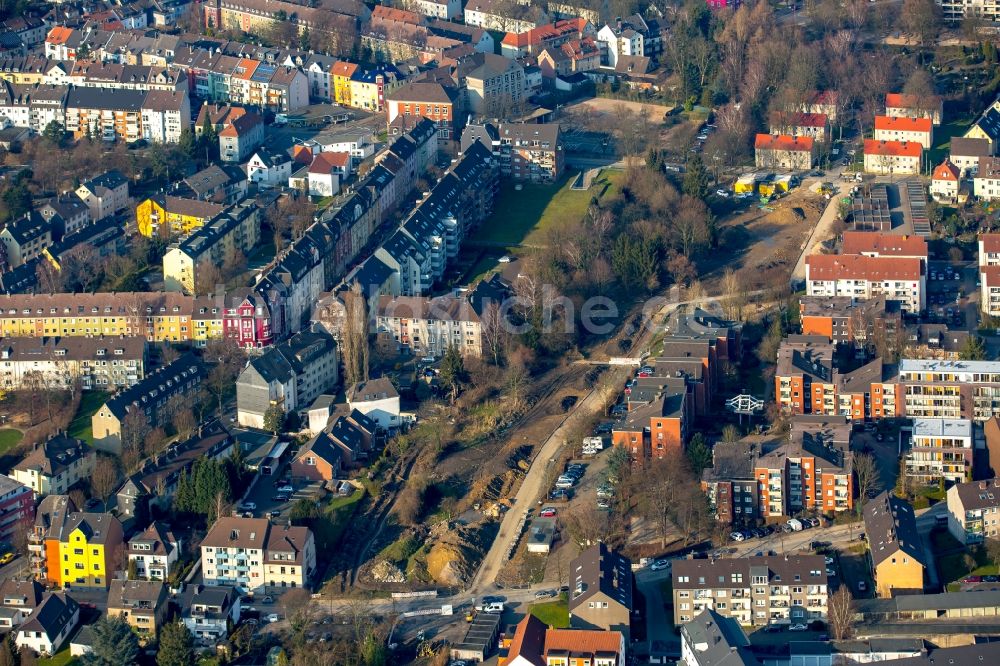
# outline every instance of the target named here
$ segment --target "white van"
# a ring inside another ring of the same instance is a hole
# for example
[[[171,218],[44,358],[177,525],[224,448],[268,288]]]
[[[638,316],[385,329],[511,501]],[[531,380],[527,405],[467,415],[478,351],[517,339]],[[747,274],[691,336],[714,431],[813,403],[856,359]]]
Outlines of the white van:
[[[501,614],[505,611],[505,606],[503,602],[492,602],[483,606],[483,612],[491,614]]]

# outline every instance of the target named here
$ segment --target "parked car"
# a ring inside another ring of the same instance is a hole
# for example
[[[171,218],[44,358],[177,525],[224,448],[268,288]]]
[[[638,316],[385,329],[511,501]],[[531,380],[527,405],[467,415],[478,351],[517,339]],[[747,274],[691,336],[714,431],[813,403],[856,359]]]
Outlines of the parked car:
[[[293,486],[289,485],[284,485],[278,488],[278,493],[285,493],[289,494],[293,492],[294,492],[294,490]]]
[[[735,531],[730,534],[730,539],[734,541],[741,542],[745,540],[745,537],[741,531]]]
[[[243,510],[252,511],[256,510],[257,506],[255,502],[250,501],[244,503],[239,507]]]
[[[596,504],[598,509],[605,510],[611,510],[611,505],[608,499],[601,498],[597,500]]]
[[[729,198],[730,196],[729,192],[723,189],[717,189],[716,191],[716,195],[723,198]]]
[[[867,590],[867,583],[864,581],[859,581],[857,584],[857,590],[860,592],[866,592]]]
[[[797,623],[789,626],[789,631],[793,631],[797,632],[800,631],[804,631],[808,628],[805,624]]]
[[[543,599],[555,597],[558,595],[558,591],[551,589],[547,590],[540,590],[535,593],[535,599]]]
[[[515,257],[508,255],[504,255],[498,259],[499,263],[511,263],[515,258]]]
[[[831,542],[825,541],[821,541],[817,540],[810,543],[810,549],[816,550],[829,547],[832,545]]]
[[[829,577],[836,577],[837,574],[835,570],[831,568],[827,568],[826,571],[826,575]]]
[[[764,627],[762,631],[765,633],[779,633],[782,629],[780,625],[770,624]]]
[[[266,618],[269,623],[274,623],[279,621],[280,619],[279,615],[276,613],[272,613],[266,616],[268,617]]]
[[[960,581],[963,583],[978,583],[983,582],[983,576],[974,575],[965,577]]]
[[[542,517],[555,517],[557,513],[556,509],[552,507],[546,507],[542,509],[539,515]]]
[[[825,557],[825,564],[829,566],[834,564],[834,559],[835,558],[827,556],[829,557]]]
[[[570,477],[560,477],[555,484],[555,489],[568,489],[574,487],[576,480]]]
[[[665,559],[654,561],[650,567],[651,571],[659,571],[668,568],[670,565],[670,561]]]

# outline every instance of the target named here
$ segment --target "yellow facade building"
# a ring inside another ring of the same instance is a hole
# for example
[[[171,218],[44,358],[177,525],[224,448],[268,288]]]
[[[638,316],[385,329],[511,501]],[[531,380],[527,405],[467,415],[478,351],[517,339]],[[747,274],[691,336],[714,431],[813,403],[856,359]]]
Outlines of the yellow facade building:
[[[141,336],[151,342],[187,342],[221,338],[224,330],[224,311],[212,298],[198,299],[175,292],[134,292],[106,293],[0,294],[0,335],[7,337],[120,337]]]
[[[200,227],[223,211],[226,206],[216,203],[171,196],[148,198],[136,206],[137,228],[140,234],[148,237],[169,231],[168,236],[185,235]]]
[[[111,513],[94,513],[78,512],[71,514],[58,539],[58,562],[47,561],[50,581],[59,584],[64,588],[107,588],[116,571],[120,567],[124,552],[123,530],[120,522]],[[50,558],[56,549],[47,550]]]
[[[331,67],[331,75],[334,93],[334,99],[337,104],[347,107],[351,107],[351,82],[354,74],[358,68],[357,64],[344,61],[338,61]]]
[[[924,574],[923,551],[912,507],[906,501],[892,495],[888,492],[884,492],[864,505],[864,521],[868,541],[876,595],[887,598],[902,594],[921,594],[924,590]]]

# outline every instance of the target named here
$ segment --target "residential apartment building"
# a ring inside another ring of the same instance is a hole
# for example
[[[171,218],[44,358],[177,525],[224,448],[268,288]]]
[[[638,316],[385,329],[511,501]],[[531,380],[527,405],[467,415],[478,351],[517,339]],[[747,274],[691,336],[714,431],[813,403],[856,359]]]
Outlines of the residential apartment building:
[[[880,597],[891,597],[901,594],[920,594],[924,589],[925,558],[923,544],[917,529],[913,508],[904,500],[898,498],[886,491],[870,501],[863,508],[865,530],[875,581],[875,592]]]
[[[995,479],[957,483],[947,490],[948,529],[952,536],[963,545],[981,544],[986,538],[996,539],[1000,534],[1000,479]]]
[[[969,419],[982,422],[1000,414],[1000,363],[993,361],[949,361],[902,359],[899,364],[898,380],[904,402],[905,415],[911,418]]]
[[[58,434],[39,444],[22,460],[13,467],[11,474],[14,480],[30,488],[38,496],[66,493],[80,482],[89,479],[93,471],[97,455],[81,440],[70,437],[64,434]]]
[[[48,581],[48,571],[47,567],[48,557],[47,551],[49,542],[53,540],[57,543],[60,534],[68,519],[69,515],[76,512],[77,508],[67,495],[47,495],[41,499],[36,508],[34,522],[27,533],[28,561],[33,579],[40,581]],[[55,552],[53,557],[58,558],[58,548],[53,546]]]
[[[237,420],[244,427],[264,428],[266,411],[273,406],[280,407],[285,414],[304,410],[320,395],[337,383],[339,359],[335,342],[328,333],[318,330],[295,333],[288,341],[272,347],[263,354],[252,359],[241,373],[236,383],[237,409]]]
[[[466,85],[469,110],[473,114],[492,117],[505,117],[522,105],[526,98],[526,91],[524,69],[520,63],[498,55],[485,53],[475,53],[462,63],[465,68],[464,77]]]
[[[0,233],[0,243],[3,247],[7,268],[16,268],[41,256],[44,250],[52,244],[54,237],[58,238],[60,234],[54,222],[59,222],[60,218],[54,218],[54,221],[45,219],[38,212],[30,211],[24,215],[8,222]]]
[[[757,666],[760,662],[750,649],[750,642],[739,622],[731,617],[721,615],[713,610],[704,610],[688,622],[681,626],[681,662],[686,666],[715,666],[731,662],[731,666]]]
[[[934,126],[941,125],[943,116],[943,99],[937,95],[923,96],[895,93],[887,93],[885,97],[886,116],[892,118],[926,118],[931,120]]]
[[[425,118],[435,123],[437,127],[439,142],[450,142],[459,138],[464,122],[464,106],[461,89],[434,81],[410,81],[388,94],[386,102],[387,124],[399,123],[405,129],[413,124],[413,118]]]
[[[209,585],[231,585],[245,592],[264,592],[272,589],[307,587],[316,571],[316,550],[313,536],[309,528],[284,525],[271,525],[267,519],[222,517],[214,523],[201,544],[201,564],[205,583]]]
[[[630,560],[601,542],[586,549],[570,562],[570,586],[568,603],[570,626],[577,629],[597,629],[622,634],[627,645],[631,634],[631,616],[634,606],[634,581]]]
[[[162,524],[154,520],[145,530],[129,539],[127,555],[129,567],[134,566],[137,576],[151,580],[167,581],[179,558],[181,542]]]
[[[688,388],[684,377],[662,380],[648,391],[648,396],[630,408],[624,421],[616,423],[612,431],[612,441],[614,446],[624,447],[632,457],[643,460],[662,459],[678,455],[683,451],[693,419],[693,400],[688,397]]]
[[[1000,316],[1000,234],[988,233],[981,233],[978,240],[978,263],[980,275],[980,307],[985,314],[992,316]]]
[[[128,181],[119,171],[111,170],[97,177],[84,182],[76,189],[76,194],[89,207],[91,221],[99,221],[125,210],[129,205],[129,186]]]
[[[506,5],[488,0],[473,0],[466,4],[463,10],[464,24],[494,31],[522,33],[549,23],[549,18],[541,8],[519,3],[512,5]]]
[[[441,359],[448,347],[456,347],[462,354],[478,358],[482,355],[483,349],[481,317],[466,297],[444,296],[432,299],[424,297],[394,297],[385,295],[379,298],[375,313],[377,343],[383,349],[396,353],[409,353],[417,357],[429,356]]]
[[[115,516],[109,513],[74,512],[68,516],[60,534],[47,536],[45,550],[47,560],[46,567],[49,582],[67,588],[108,588],[114,575],[123,564],[124,552],[123,532],[121,524]]]
[[[261,117],[252,113],[248,113],[230,123],[218,132],[219,149],[221,161],[241,163],[247,160],[264,141],[265,137],[264,121]]]
[[[835,408],[833,393],[835,389],[834,366],[833,362],[834,346],[824,336],[790,335],[780,345],[777,357],[777,366],[775,372],[775,392],[776,402],[785,410],[795,414],[824,413]],[[832,403],[827,407],[823,402]]]
[[[499,662],[502,666],[582,666],[586,664],[592,666],[626,666],[626,640],[621,632],[590,629],[553,629],[530,613],[516,626],[506,653],[506,662],[502,656]]]
[[[74,193],[68,192],[56,197],[41,201],[36,210],[44,219],[51,221],[56,218],[60,220],[59,229],[66,236],[73,235],[91,223],[89,208]]]
[[[877,116],[874,121],[874,139],[881,142],[888,142],[917,143],[926,150],[930,150],[933,145],[933,125],[931,117],[891,116]]]
[[[200,227],[196,228],[181,240],[170,245],[163,257],[164,288],[169,291],[180,291],[189,294],[214,292],[216,285],[203,283],[207,268],[210,277],[218,278],[217,268],[225,265],[235,257],[249,255],[260,239],[260,211],[254,202],[248,201],[228,208],[222,213]]]
[[[953,23],[959,22],[967,16],[974,16],[984,21],[991,22],[1000,21],[1000,6],[987,0],[939,0],[935,3],[941,8],[942,18],[946,21]]]
[[[882,175],[916,175],[920,174],[923,151],[922,143],[915,142],[904,142],[893,140],[865,139],[863,152],[864,156],[864,172]]]
[[[525,32],[507,32],[501,43],[501,55],[511,59],[517,59],[529,55],[537,55],[547,48],[556,48],[569,41],[598,36],[593,27],[587,19],[579,17],[569,19],[558,20],[553,23],[533,28]]]
[[[121,617],[139,636],[155,637],[165,621],[168,611],[169,601],[167,585],[162,581],[124,580],[115,579],[111,582],[107,602],[107,616],[112,617]]]
[[[977,198],[990,201],[1000,199],[1000,157],[980,157],[978,163],[978,168],[973,180],[973,193]]]
[[[795,137],[803,136],[812,138],[815,142],[823,143],[828,140],[830,129],[828,116],[821,113],[781,112],[771,113],[769,121],[769,130],[771,135],[785,135]]]
[[[10,543],[11,537],[17,533],[23,533],[30,529],[35,520],[34,494],[29,486],[9,476],[0,475],[0,541]]]
[[[73,633],[79,622],[80,609],[78,603],[64,592],[51,592],[46,594],[38,608],[17,629],[14,644],[21,650],[31,650],[42,656],[52,656],[59,652]]]
[[[728,525],[751,525],[760,517],[759,510],[760,491],[755,472],[755,464],[759,448],[749,442],[741,440],[733,443],[717,442],[712,449],[713,465],[703,470],[701,482],[701,488],[708,498],[709,503],[716,520]]]
[[[491,150],[498,162],[501,175],[509,178],[534,182],[558,182],[564,171],[565,161],[560,124],[554,123],[524,124],[516,123],[496,125],[488,124],[468,127],[462,138],[463,150],[467,150],[472,141],[478,141]]]
[[[853,491],[853,455],[850,449],[851,424],[844,416],[798,416],[793,418],[789,441],[773,449],[761,451],[754,462],[754,473],[759,491],[758,514],[766,520],[796,515],[803,511],[814,511],[831,514],[852,510],[854,506]]]
[[[47,388],[63,390],[78,386],[84,390],[112,390],[133,385],[144,377],[146,362],[146,341],[136,337],[98,337],[8,337],[0,340],[0,385],[7,390],[15,390],[22,387],[28,382],[39,382]]]
[[[910,448],[904,455],[904,472],[910,487],[935,486],[942,482],[949,484],[967,482],[973,478],[974,451],[974,433],[973,422],[968,419],[918,418],[913,420]]]
[[[704,610],[712,610],[723,616],[736,619],[741,625],[758,627],[773,624],[794,624],[826,619],[828,606],[828,582],[823,555],[778,555],[737,558],[674,560],[672,569],[674,625],[689,623]]]
[[[812,136],[793,136],[785,134],[757,134],[755,141],[755,163],[757,167],[773,169],[802,170],[810,170],[816,158],[816,148],[815,141]]]
[[[147,375],[139,382],[117,393],[101,406],[92,418],[92,428],[95,448],[118,455],[122,453],[123,442],[130,438],[129,429],[139,426],[153,428],[164,423],[170,416],[166,411],[171,398],[177,396],[183,398],[193,396],[200,388],[205,369],[199,359],[191,353],[187,354]],[[137,413],[139,417],[128,418],[131,413]]]
[[[882,296],[888,301],[898,302],[901,309],[909,313],[920,313],[926,308],[926,272],[920,259],[894,256],[870,256],[857,254],[845,255],[811,255],[806,258],[806,283],[807,295],[824,297],[841,296],[864,299]]]
[[[953,137],[950,142],[949,160],[959,168],[963,177],[973,177],[978,170],[979,158],[990,155],[991,145],[989,140],[980,138]]]
[[[225,640],[229,635],[231,626],[238,624],[241,614],[241,601],[239,592],[231,587],[197,585],[187,585],[180,599],[181,619],[199,645],[215,646],[219,640]]]
[[[836,345],[852,344],[860,348],[867,347],[876,336],[889,334],[897,330],[900,323],[900,312],[895,302],[888,301],[882,296],[866,300],[859,300],[849,296],[802,296],[799,300],[799,309],[802,334],[808,336],[822,336]]]
[[[187,198],[171,195],[158,195],[145,200],[136,206],[136,219],[138,232],[147,237],[167,233],[172,236],[188,234],[225,212],[225,204],[212,201],[205,201],[194,198]]]

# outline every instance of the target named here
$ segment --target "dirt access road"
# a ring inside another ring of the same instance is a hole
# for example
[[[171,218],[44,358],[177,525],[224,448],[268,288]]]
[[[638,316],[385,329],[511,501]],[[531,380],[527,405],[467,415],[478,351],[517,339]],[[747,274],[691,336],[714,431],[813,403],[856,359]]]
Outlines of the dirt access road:
[[[543,487],[551,466],[555,465],[560,449],[579,424],[602,413],[607,395],[602,389],[610,382],[610,386],[621,385],[632,368],[613,366],[611,371],[604,376],[599,386],[589,392],[547,438],[535,456],[513,500],[513,508],[505,513],[498,534],[482,562],[469,590],[475,596],[496,591],[495,579],[508,559],[508,553],[520,534],[517,529],[522,517],[532,508],[547,489]],[[661,329],[665,319],[681,306],[701,305],[718,299],[714,296],[694,300],[671,303],[661,308],[634,346],[635,350],[645,350],[655,332]]]
[[[598,113],[611,115],[615,115],[620,105],[635,113],[648,113],[651,120],[660,121],[672,110],[671,106],[617,99],[596,97],[584,100],[564,107],[564,112],[571,113],[585,108]]]

